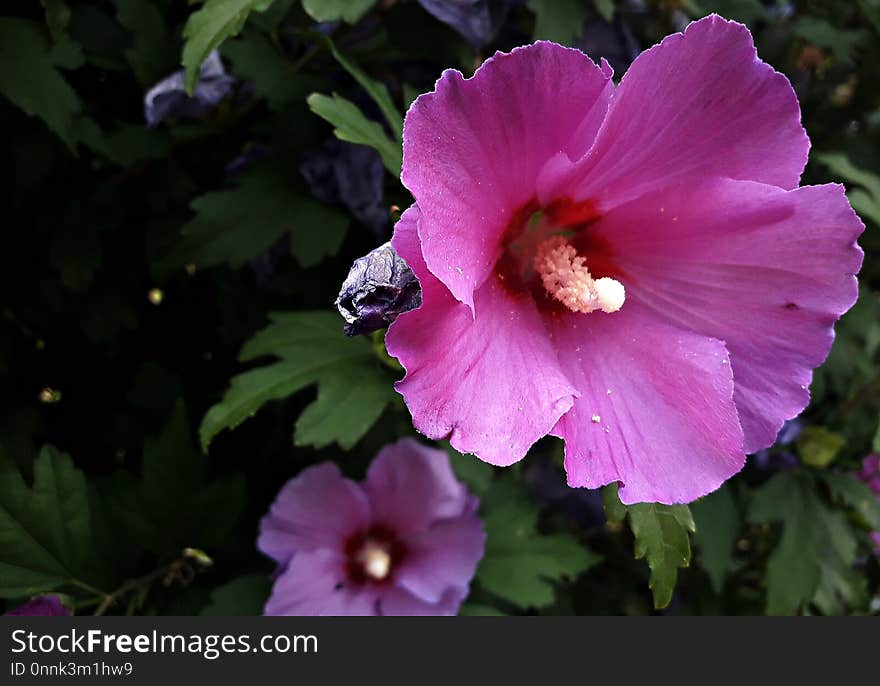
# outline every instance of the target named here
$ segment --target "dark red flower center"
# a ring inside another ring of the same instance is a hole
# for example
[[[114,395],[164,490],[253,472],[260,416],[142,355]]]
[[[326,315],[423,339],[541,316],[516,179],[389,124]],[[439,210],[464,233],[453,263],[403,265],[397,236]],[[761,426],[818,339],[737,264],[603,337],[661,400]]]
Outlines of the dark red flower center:
[[[406,547],[391,529],[382,525],[373,525],[368,529],[352,535],[346,540],[344,550],[346,558],[346,575],[351,582],[359,584],[372,583],[385,583],[391,580],[397,568],[406,555]]]
[[[595,226],[601,215],[595,202],[591,200],[576,202],[565,200],[556,201],[543,208],[534,198],[513,214],[502,236],[502,252],[495,266],[494,272],[497,279],[507,293],[514,297],[532,296],[540,309],[548,313],[563,312],[570,310],[586,312],[602,307],[599,290],[621,275],[613,261],[613,253],[607,241],[596,233]]]

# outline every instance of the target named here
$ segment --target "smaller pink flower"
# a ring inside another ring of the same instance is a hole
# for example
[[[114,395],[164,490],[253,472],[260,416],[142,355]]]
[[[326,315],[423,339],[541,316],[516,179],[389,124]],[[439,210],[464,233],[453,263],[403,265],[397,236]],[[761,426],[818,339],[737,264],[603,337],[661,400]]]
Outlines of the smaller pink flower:
[[[6,616],[69,616],[73,613],[65,606],[57,595],[41,595],[33,598],[22,605],[6,613]]]
[[[336,465],[328,462],[304,470],[284,486],[260,526],[258,549],[280,564],[273,590],[263,612],[268,615],[454,615],[468,593],[469,585],[484,551],[485,533],[476,511],[478,502],[455,477],[446,452],[421,445],[413,439],[403,439],[382,449],[371,465],[361,485],[343,477]]]

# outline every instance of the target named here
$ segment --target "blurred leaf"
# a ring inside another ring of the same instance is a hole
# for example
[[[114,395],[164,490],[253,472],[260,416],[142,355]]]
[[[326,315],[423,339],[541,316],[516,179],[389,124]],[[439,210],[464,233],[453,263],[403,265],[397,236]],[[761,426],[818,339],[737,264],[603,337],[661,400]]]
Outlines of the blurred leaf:
[[[614,0],[593,0],[593,4],[597,12],[606,22],[610,23],[613,19],[615,8],[615,4]]]
[[[80,99],[57,70],[59,66],[71,65],[69,50],[55,51],[41,25],[35,22],[22,19],[5,17],[0,19],[0,92],[29,116],[37,116],[74,152],[76,143],[75,126],[81,111]]]
[[[170,144],[167,137],[160,131],[126,123],[121,123],[110,133],[102,131],[93,121],[84,119],[79,122],[77,133],[79,141],[93,151],[98,153],[120,167],[127,167],[144,160],[161,158],[170,152]]]
[[[210,603],[200,612],[201,616],[257,616],[262,615],[264,606],[271,592],[272,584],[269,575],[262,573],[253,573],[238,577],[212,591]]]
[[[202,421],[200,432],[202,449],[206,451],[214,436],[222,430],[233,428],[252,415],[266,402],[287,397],[307,386],[318,383],[318,399],[305,409],[296,426],[295,442],[299,445],[325,446],[335,441],[347,449],[353,446],[376,420],[393,396],[392,377],[380,365],[368,340],[361,338],[348,339],[343,333],[341,321],[334,312],[303,312],[271,314],[273,323],[246,343],[239,356],[243,362],[270,355],[281,359],[268,366],[257,368],[234,377],[223,399],[209,410]],[[343,387],[342,380],[348,378],[348,387]]]
[[[814,158],[829,167],[833,174],[841,177],[850,183],[847,195],[855,211],[861,216],[880,226],[880,176],[861,168],[854,166],[845,155],[838,153],[815,153]],[[853,183],[860,188],[852,188]]]
[[[878,417],[878,424],[877,429],[874,435],[872,443],[872,451],[876,453],[880,453],[880,417]]]
[[[617,482],[607,485],[602,489],[603,507],[608,522],[614,524],[623,524],[627,513],[627,507],[621,503],[618,493],[620,485]]]
[[[449,455],[450,463],[457,478],[466,484],[469,490],[477,496],[481,496],[487,493],[493,482],[494,470],[492,466],[473,456],[460,453],[447,444],[445,448]]]
[[[334,126],[334,134],[341,140],[373,147],[380,155],[385,166],[395,177],[399,176],[402,162],[402,147],[388,136],[378,123],[367,118],[356,105],[335,93],[331,96],[314,93],[306,99],[313,112]]]
[[[125,522],[126,530],[144,548],[161,555],[177,556],[186,547],[209,549],[222,542],[236,522],[245,503],[245,485],[242,475],[212,480],[208,474],[208,461],[194,448],[183,404],[178,403],[168,423],[157,437],[145,439],[141,480],[136,480],[127,473],[117,473],[110,501],[119,518]]]
[[[541,535],[537,530],[538,511],[523,487],[507,475],[495,480],[481,503],[485,527],[488,535],[485,554],[477,569],[476,577],[482,588],[523,608],[544,606],[553,602],[554,594],[552,582],[562,577],[575,577],[598,563],[602,559],[566,533]]]
[[[173,250],[157,267],[160,273],[192,263],[201,268],[226,264],[237,269],[267,250],[287,233],[291,233],[291,245],[293,253],[302,266],[312,266],[328,255],[335,254],[340,246],[349,221],[344,213],[293,189],[281,175],[272,170],[258,168],[244,173],[236,187],[220,191],[213,191],[192,200],[191,207],[197,215],[181,228],[182,237]]]
[[[241,31],[250,12],[263,12],[271,6],[274,0],[206,0],[203,6],[189,16],[183,31],[185,41],[182,58],[182,63],[185,69],[185,86],[188,92],[192,93],[198,81],[200,68],[210,52],[228,38],[236,35]]]
[[[587,16],[587,8],[585,0],[529,0],[527,4],[528,8],[535,13],[535,24],[532,36],[534,40],[544,39],[554,41],[563,45],[571,45],[577,37],[581,35]],[[608,3],[600,2],[596,6]]]
[[[265,99],[269,107],[277,111],[296,101],[303,101],[311,90],[316,86],[318,79],[306,74],[295,72],[291,64],[266,35],[255,31],[245,31],[241,38],[224,43],[222,51],[233,63],[233,73],[237,76],[249,80],[253,86],[255,95]]]
[[[665,505],[657,503],[638,503],[627,506],[630,525],[635,538],[635,555],[637,559],[645,558],[651,571],[649,586],[653,593],[655,609],[661,609],[667,607],[671,601],[677,578],[677,568],[689,566],[691,557],[689,532],[694,532],[695,525],[687,505]]]
[[[692,503],[690,507],[696,524],[695,543],[700,550],[702,566],[706,569],[716,593],[722,592],[726,575],[733,563],[734,546],[741,528],[740,517],[729,486],[724,485],[718,490]]]
[[[506,616],[505,614],[496,608],[486,605],[471,603],[466,603],[461,606],[459,613],[459,616]]]
[[[867,484],[850,475],[836,472],[824,472],[821,477],[829,487],[833,499],[850,507],[857,512],[869,529],[880,532],[880,500]]]
[[[403,117],[393,102],[385,84],[370,78],[356,65],[338,51],[334,44],[330,42],[331,53],[337,61],[355,80],[367,93],[379,108],[386,120],[398,144],[402,144]]]
[[[41,0],[45,13],[47,26],[54,41],[59,41],[65,32],[71,17],[71,10],[63,0]]]
[[[880,0],[857,0],[858,5],[861,10],[863,15],[870,21],[877,33],[880,33]]]
[[[796,441],[799,454],[803,463],[816,468],[823,469],[830,465],[846,442],[846,439],[822,426],[807,426]]]
[[[793,29],[794,33],[815,46],[831,50],[835,57],[842,62],[849,62],[854,52],[861,48],[870,38],[868,32],[862,29],[851,30],[841,29],[822,19],[808,15],[801,15],[795,22]]]
[[[354,25],[376,4],[377,0],[302,0],[303,8],[309,16],[317,22],[325,22],[341,20]]]
[[[159,9],[151,0],[114,0],[119,22],[131,35],[131,46],[125,49],[125,55],[139,82],[144,86],[151,85],[174,69],[177,61],[169,58],[173,53],[174,46]]]
[[[0,455],[0,597],[8,598],[21,597],[52,589],[76,578],[81,570],[91,543],[90,510],[85,477],[74,465],[70,457],[49,446],[44,446],[34,464],[34,479],[32,488],[28,488],[17,467],[4,455]]]
[[[856,542],[844,517],[828,508],[816,494],[814,481],[807,472],[792,471],[777,474],[755,492],[748,514],[749,521],[753,523],[783,522],[782,534],[776,547],[768,559],[765,582],[767,588],[766,613],[772,615],[794,614],[803,609],[819,594],[819,601],[827,611],[830,601],[829,594],[836,598],[841,597],[840,588],[829,588],[828,584],[849,577],[848,568],[855,562]]]
[[[699,0],[700,16],[712,13],[716,13],[727,19],[738,21],[750,26],[767,18],[767,10],[760,0]]]

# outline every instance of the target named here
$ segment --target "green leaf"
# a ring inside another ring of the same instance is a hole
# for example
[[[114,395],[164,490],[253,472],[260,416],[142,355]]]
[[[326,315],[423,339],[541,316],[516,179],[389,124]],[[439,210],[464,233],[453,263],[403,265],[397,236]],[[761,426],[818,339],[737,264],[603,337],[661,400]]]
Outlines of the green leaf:
[[[494,476],[494,470],[491,465],[471,455],[463,455],[446,444],[445,449],[449,455],[450,463],[457,478],[466,484],[469,490],[476,495],[481,496],[487,493],[492,484]]]
[[[308,15],[317,22],[324,22],[341,20],[354,25],[376,4],[377,0],[302,0],[303,8]]]
[[[488,535],[485,554],[477,569],[476,577],[482,588],[523,608],[547,606],[555,600],[553,582],[563,577],[573,578],[598,563],[602,559],[567,534],[542,535],[537,530],[538,511],[523,488],[510,477],[504,476],[494,481],[492,487],[482,500],[485,527]]]
[[[338,63],[346,70],[374,101],[384,116],[398,143],[402,145],[403,116],[393,103],[387,88],[384,84],[369,77],[355,64],[337,50],[331,40],[330,45],[331,53]]]
[[[828,583],[848,578],[848,569],[855,562],[856,542],[845,518],[839,512],[831,511],[817,495],[813,478],[807,472],[786,472],[775,475],[754,494],[748,516],[751,523],[782,522],[782,534],[776,547],[768,559],[765,581],[767,589],[766,613],[771,615],[794,614],[803,609],[817,597],[826,610],[830,607],[829,594],[838,599],[845,599],[839,588],[829,589]]]
[[[241,38],[224,43],[222,53],[232,61],[234,75],[247,79],[252,85],[255,95],[265,99],[270,108],[277,111],[297,101],[302,102],[320,81],[310,75],[294,71],[292,65],[265,34],[251,30],[246,30]]]
[[[273,0],[206,0],[203,6],[197,11],[190,15],[184,28],[183,35],[185,41],[182,58],[182,63],[185,69],[185,88],[191,94],[197,84],[201,65],[212,51],[228,38],[237,35],[241,30],[251,12],[263,12],[272,5]]]
[[[461,606],[459,613],[459,616],[506,616],[505,614],[496,608],[487,605],[472,603],[466,603]]]
[[[807,426],[798,438],[796,443],[802,462],[816,468],[823,469],[830,465],[846,442],[845,438],[833,432],[822,426]]]
[[[144,86],[150,86],[173,70],[176,60],[170,58],[175,54],[176,46],[166,28],[161,12],[152,0],[114,0],[118,21],[131,35],[131,44],[124,52],[126,59],[134,72],[139,82]]]
[[[34,464],[34,481],[31,489],[27,486],[15,465],[6,456],[0,455],[0,597],[8,598],[26,596],[53,589],[76,578],[81,571],[91,543],[90,509],[85,476],[74,466],[70,457],[49,446],[44,446]]]
[[[760,0],[701,0],[699,15],[716,13],[728,19],[738,21],[750,26],[767,18],[767,12]]]
[[[272,584],[268,574],[260,573],[253,573],[238,577],[212,591],[210,603],[200,612],[201,616],[257,616],[262,615],[264,606],[271,592]]]
[[[356,105],[335,93],[331,96],[314,93],[307,98],[308,105],[313,112],[334,126],[334,133],[340,140],[367,145],[376,149],[388,171],[395,176],[399,176],[402,163],[402,150],[401,145],[392,140],[378,123],[367,118]]]
[[[615,4],[614,0],[593,0],[593,4],[597,12],[605,21],[610,23],[613,19],[615,8]]]
[[[867,528],[874,531],[880,531],[880,500],[867,484],[850,475],[836,472],[824,472],[821,477],[829,487],[833,499],[851,508],[859,514]]]
[[[696,526],[695,543],[700,550],[702,566],[706,569],[715,590],[718,594],[723,590],[725,577],[732,564],[735,543],[741,528],[741,520],[733,497],[728,486],[724,485],[714,492],[690,505]]]
[[[880,0],[857,0],[858,5],[861,10],[863,15],[870,21],[877,33],[880,33]]]
[[[144,548],[161,555],[178,555],[185,547],[209,549],[221,543],[237,521],[245,502],[244,480],[241,475],[213,480],[209,478],[207,459],[195,449],[189,431],[189,426],[183,404],[178,403],[168,423],[157,437],[144,441],[142,477],[138,481],[125,472],[117,474],[110,501],[119,518],[125,523],[126,531]]]
[[[637,559],[645,558],[651,571],[649,586],[653,593],[655,609],[661,609],[667,607],[671,601],[677,577],[678,568],[689,567],[691,557],[689,532],[695,532],[695,525],[687,505],[665,505],[657,503],[639,503],[628,506],[628,515],[631,529],[635,538],[635,555]]]
[[[602,491],[603,507],[608,522],[612,524],[623,524],[627,513],[627,507],[621,503],[618,493],[619,489],[619,484],[615,482],[605,486]]]
[[[818,153],[813,156],[819,162],[828,166],[832,173],[851,183],[847,195],[855,211],[864,218],[869,219],[880,226],[880,176],[852,164],[845,155],[838,153]],[[853,183],[858,187],[852,188]]]
[[[310,385],[318,384],[318,398],[304,411],[296,425],[295,442],[299,445],[325,446],[335,441],[345,448],[353,446],[371,426],[394,396],[390,371],[379,363],[368,340],[361,338],[348,339],[343,333],[341,322],[334,312],[273,313],[271,325],[255,335],[242,349],[239,359],[246,361],[267,355],[281,358],[268,366],[257,368],[234,377],[223,399],[209,410],[202,422],[200,433],[202,449],[206,451],[212,439],[221,431],[233,428],[252,415],[268,401],[285,398]]]
[[[22,19],[5,17],[0,19],[0,92],[14,104],[30,116],[37,116],[74,152],[76,144],[75,130],[81,111],[80,98],[58,71],[58,67],[75,64],[74,53],[70,53],[71,43],[63,44],[62,49],[54,48],[41,25],[35,22]]]
[[[225,264],[237,269],[265,251],[287,233],[291,232],[291,249],[300,264],[306,268],[338,251],[350,220],[342,211],[323,204],[292,188],[284,178],[273,170],[255,169],[244,174],[236,187],[227,190],[210,192],[195,199],[190,205],[197,215],[181,229],[182,237],[170,254],[158,264],[158,272],[166,272],[192,262],[200,269]]]
[[[844,62],[849,62],[853,54],[868,42],[870,35],[865,29],[841,29],[822,19],[807,15],[802,15],[796,21],[793,28],[794,33],[814,45],[831,50],[837,60]]]
[[[533,35],[534,40],[544,39],[554,41],[563,45],[571,45],[582,32],[587,16],[587,6],[585,0],[529,0],[527,7],[534,12],[536,17]]]
[[[57,43],[64,34],[70,21],[71,15],[71,10],[63,0],[40,0],[45,12],[46,22],[53,40]]]

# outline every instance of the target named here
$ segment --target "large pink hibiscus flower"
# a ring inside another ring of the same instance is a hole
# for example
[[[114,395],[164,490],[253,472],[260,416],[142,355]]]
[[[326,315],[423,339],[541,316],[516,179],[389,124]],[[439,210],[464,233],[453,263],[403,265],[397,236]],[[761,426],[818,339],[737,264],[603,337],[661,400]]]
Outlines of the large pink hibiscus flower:
[[[807,406],[812,370],[825,359],[833,339],[833,323],[855,302],[862,254],[855,242],[864,227],[850,208],[841,185],[797,187],[810,149],[796,97],[787,79],[758,58],[748,29],[711,15],[641,54],[615,88],[607,62],[598,67],[579,51],[543,41],[487,60],[470,80],[451,69],[409,109],[405,123],[402,179],[417,201],[396,225],[393,245],[420,278],[423,306],[400,317],[389,330],[386,343],[408,372],[398,386],[420,431],[493,464],[508,465],[522,458],[535,441],[548,434],[564,438],[569,485],[595,487],[619,480],[622,501],[686,502],[710,492],[742,467],[746,454],[771,445],[781,424]]]

